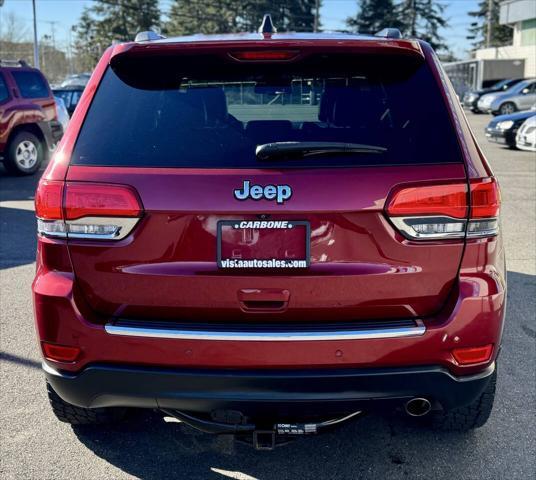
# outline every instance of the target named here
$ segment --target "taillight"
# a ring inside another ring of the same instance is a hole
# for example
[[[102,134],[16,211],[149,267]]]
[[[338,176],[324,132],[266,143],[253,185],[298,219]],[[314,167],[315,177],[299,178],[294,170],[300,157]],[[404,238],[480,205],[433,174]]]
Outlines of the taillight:
[[[68,183],[66,189],[65,202],[64,207],[66,220],[72,220],[90,216],[123,217],[138,217],[141,212],[141,206],[136,192],[130,187],[122,185],[108,184],[80,183]]]
[[[453,349],[452,354],[458,364],[463,365],[477,364],[489,361],[491,357],[493,349],[493,345],[491,344],[478,347],[465,347]]]
[[[68,363],[74,362],[79,356],[82,350],[78,347],[76,347],[54,344],[46,342],[42,342],[42,346],[44,357],[49,360]]]
[[[482,218],[494,218],[499,216],[500,206],[500,191],[494,178],[488,178],[484,179],[476,180],[470,182],[471,190],[471,219]]]
[[[43,219],[62,219],[62,200],[64,183],[62,182],[42,180],[39,184],[35,197],[35,208],[37,217]]]
[[[38,218],[38,233],[49,237],[112,240],[120,240],[130,233],[138,221],[143,211],[140,199],[133,188],[126,185],[89,183],[41,181],[36,192],[36,214]]]
[[[469,185],[470,195],[466,183],[462,182],[453,183],[419,184],[397,188],[390,195],[385,208],[387,216],[403,235],[410,239],[418,240],[460,238],[466,237],[483,237],[496,235],[498,231],[498,219],[500,204],[500,195],[498,186],[494,178],[471,180]]]

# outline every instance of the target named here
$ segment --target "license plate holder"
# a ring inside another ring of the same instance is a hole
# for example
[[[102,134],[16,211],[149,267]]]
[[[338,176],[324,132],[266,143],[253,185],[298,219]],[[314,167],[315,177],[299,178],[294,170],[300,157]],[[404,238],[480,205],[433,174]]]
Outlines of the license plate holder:
[[[308,268],[310,264],[310,244],[311,230],[309,221],[297,220],[269,220],[220,220],[217,225],[217,264],[219,268],[236,270],[247,269],[299,269]]]

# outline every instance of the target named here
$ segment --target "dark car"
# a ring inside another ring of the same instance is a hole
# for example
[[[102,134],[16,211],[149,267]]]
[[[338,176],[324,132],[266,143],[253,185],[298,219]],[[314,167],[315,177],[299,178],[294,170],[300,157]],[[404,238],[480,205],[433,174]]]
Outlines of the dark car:
[[[389,29],[376,36],[317,33],[274,33],[265,28],[263,33],[169,38],[146,32],[135,41],[111,46],[100,60],[59,147],[35,194],[38,223],[37,270],[33,287],[36,322],[52,408],[59,419],[71,424],[120,420],[128,407],[156,409],[207,432],[251,435],[257,448],[272,448],[278,436],[312,434],[368,411],[401,409],[411,416],[429,416],[436,428],[465,431],[485,424],[492,408],[505,307],[506,285],[503,243],[499,228],[499,186],[473,137],[461,107],[431,46]]]
[[[472,90],[465,93],[463,99],[463,105],[468,108],[475,113],[481,113],[481,111],[478,107],[478,101],[482,95],[489,94],[487,93],[503,92],[507,90],[511,87],[525,79],[523,78],[513,78],[500,81],[487,88],[482,89],[478,90]]]
[[[55,101],[46,79],[40,71],[27,65],[24,61],[10,61],[0,60],[0,157],[9,173],[20,175],[27,175],[35,173],[54,145],[61,138],[63,131],[61,125],[57,120]]]
[[[71,117],[81,97],[85,87],[78,85],[73,86],[69,86],[57,88],[53,88],[53,94],[63,100],[68,112]]]
[[[485,134],[489,141],[506,145],[511,148],[516,148],[516,135],[518,130],[526,119],[536,116],[536,110],[529,110],[506,115],[501,115],[494,118],[487,126],[485,130]]]

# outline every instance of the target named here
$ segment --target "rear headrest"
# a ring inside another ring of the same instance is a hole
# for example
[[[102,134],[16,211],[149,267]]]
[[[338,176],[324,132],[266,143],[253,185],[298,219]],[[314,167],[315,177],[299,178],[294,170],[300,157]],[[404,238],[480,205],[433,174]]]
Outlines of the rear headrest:
[[[324,122],[330,122],[332,118],[332,114],[333,110],[335,96],[332,89],[326,89],[322,94],[320,100],[319,110],[318,117],[319,121]]]
[[[378,121],[381,115],[382,105],[381,100],[378,96],[378,92],[374,90],[366,90],[357,88],[345,87],[335,87],[326,90],[322,95],[319,113],[319,120],[340,127],[349,127],[363,125],[371,121]]]
[[[226,96],[222,88],[216,87],[211,88],[204,88],[199,90],[203,100],[205,108],[206,120],[206,125],[213,125],[226,122],[228,115]]]
[[[163,115],[167,120],[172,122],[179,127],[181,125],[194,127],[211,126],[226,122],[228,115],[226,99],[223,89],[215,87],[213,88],[194,88],[183,91],[170,91],[166,92],[166,97],[163,103]]]
[[[174,91],[170,90],[165,92],[165,96],[162,100],[161,109],[161,120],[162,124],[169,123],[167,126],[184,127],[194,127],[203,126],[205,122],[205,110],[204,103],[201,97],[191,91]]]
[[[337,95],[334,100],[331,122],[336,126],[341,127],[346,127],[353,126],[360,123],[359,116],[363,107],[363,102],[365,95],[360,91],[348,88],[338,90]]]

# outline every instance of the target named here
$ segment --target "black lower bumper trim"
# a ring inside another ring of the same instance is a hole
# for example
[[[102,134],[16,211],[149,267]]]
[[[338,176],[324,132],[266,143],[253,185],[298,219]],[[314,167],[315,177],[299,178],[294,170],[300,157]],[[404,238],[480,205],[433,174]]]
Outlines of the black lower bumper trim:
[[[380,369],[290,370],[183,370],[105,365],[92,365],[77,374],[60,373],[44,363],[46,376],[53,388],[65,401],[78,406],[89,408],[118,406],[171,409],[188,412],[207,413],[220,409],[233,409],[249,416],[275,416],[279,418],[315,415],[338,414],[359,410],[370,410],[383,407],[392,408],[414,397],[424,397],[430,399],[434,406],[449,409],[469,404],[476,400],[484,389],[495,367],[492,365],[478,374],[464,377],[454,377],[446,369],[436,366]]]

